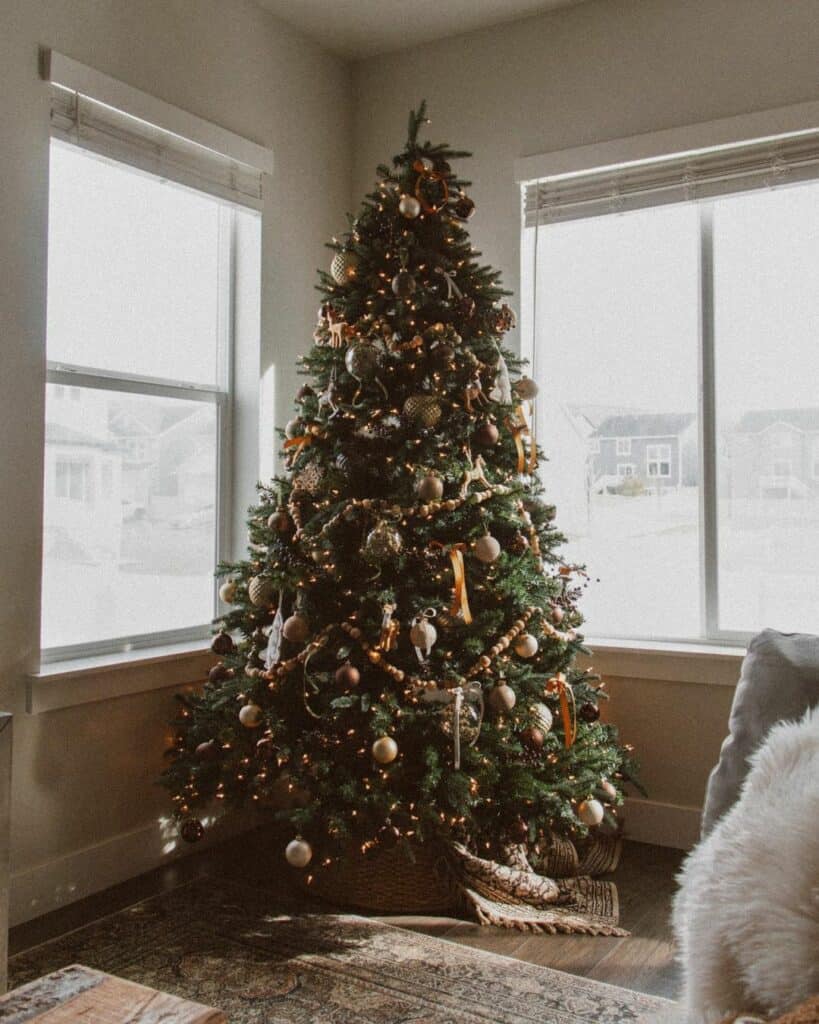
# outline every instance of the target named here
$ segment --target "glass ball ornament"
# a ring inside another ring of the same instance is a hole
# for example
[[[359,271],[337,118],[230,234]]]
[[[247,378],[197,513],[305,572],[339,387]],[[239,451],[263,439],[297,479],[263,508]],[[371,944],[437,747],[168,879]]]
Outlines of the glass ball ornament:
[[[532,635],[528,633],[522,633],[516,639],[513,646],[515,652],[519,657],[526,658],[532,658],[537,652],[539,647],[537,639]]]
[[[461,707],[458,721],[461,744],[472,745],[478,738],[481,726],[479,709],[474,704],[464,702]],[[442,732],[447,736],[453,736],[455,728],[455,707],[453,702],[446,706],[439,714],[439,725]]]
[[[313,853],[312,848],[309,843],[304,840],[299,836],[289,842],[285,850],[285,857],[288,863],[293,867],[300,869],[306,868],[312,859]]]
[[[604,809],[602,804],[596,799],[588,799],[581,802],[578,806],[577,811],[577,815],[581,822],[590,827],[598,826],[603,820],[604,816]]]
[[[370,381],[376,376],[381,364],[381,354],[374,344],[366,341],[359,341],[349,347],[345,355],[345,366],[347,370],[353,377],[362,382]]]
[[[376,524],[367,535],[362,552],[367,561],[378,564],[396,556],[402,551],[403,541],[400,533],[396,527],[383,520]]]
[[[495,561],[499,556],[501,552],[501,546],[497,539],[487,533],[476,541],[474,549],[475,556],[483,563],[489,564]]]
[[[393,293],[400,298],[407,298],[415,292],[417,287],[417,283],[413,275],[408,270],[401,270],[393,277],[391,285]]]
[[[191,844],[200,841],[204,834],[204,825],[199,819],[193,818],[187,818],[180,824],[180,836],[186,842]]]
[[[399,211],[403,217],[410,219],[414,219],[418,217],[421,211],[421,205],[418,199],[414,196],[406,194],[399,199]]]
[[[238,717],[241,724],[246,728],[250,729],[257,728],[261,723],[263,719],[263,712],[261,707],[253,703],[248,703],[240,708]]]
[[[383,736],[375,740],[372,746],[372,756],[376,762],[383,765],[388,764],[395,760],[398,755],[398,746],[396,742],[392,737],[387,736]]]
[[[434,395],[420,393],[411,395],[405,400],[402,410],[402,417],[409,426],[420,429],[432,429],[438,424],[442,415],[442,409],[439,401]]]

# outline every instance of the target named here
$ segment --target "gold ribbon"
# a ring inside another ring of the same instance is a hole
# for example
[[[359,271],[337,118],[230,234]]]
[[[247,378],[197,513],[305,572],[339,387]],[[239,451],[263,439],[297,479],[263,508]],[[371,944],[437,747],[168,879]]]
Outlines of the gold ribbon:
[[[561,717],[564,731],[564,745],[567,750],[575,743],[577,732],[577,718],[574,694],[563,673],[558,673],[549,680],[546,688],[548,693],[557,693],[559,697]]]
[[[284,442],[284,449],[288,450],[292,448],[296,448],[294,455],[294,462],[305,448],[313,442],[313,436],[310,434],[306,434],[289,439]]]
[[[469,606],[463,552],[467,549],[467,545],[463,543],[458,543],[447,546],[438,541],[432,541],[429,546],[439,548],[448,554],[451,560],[454,579],[454,590],[453,599],[449,614],[454,617],[461,613],[465,625],[472,623],[472,614]]]
[[[514,416],[507,419],[507,424],[512,434],[517,450],[517,461],[516,472],[520,474],[527,472],[532,475],[537,467],[537,452],[535,440],[524,413],[522,405],[518,405],[515,410]],[[530,448],[528,460],[523,439],[527,435],[530,440]]]

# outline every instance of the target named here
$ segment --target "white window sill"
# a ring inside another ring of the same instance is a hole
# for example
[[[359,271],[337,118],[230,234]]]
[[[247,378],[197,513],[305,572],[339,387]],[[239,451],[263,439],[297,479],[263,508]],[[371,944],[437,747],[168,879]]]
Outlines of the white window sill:
[[[579,659],[582,666],[592,668],[603,677],[642,679],[696,683],[704,685],[735,686],[739,678],[741,664],[745,654],[745,646],[714,643],[696,643],[630,640],[611,638],[585,638],[584,643],[592,652],[592,656]]]
[[[28,713],[36,714],[88,703],[105,701],[134,694],[202,682],[215,659],[203,640],[46,664],[28,677],[26,687],[26,709]]]

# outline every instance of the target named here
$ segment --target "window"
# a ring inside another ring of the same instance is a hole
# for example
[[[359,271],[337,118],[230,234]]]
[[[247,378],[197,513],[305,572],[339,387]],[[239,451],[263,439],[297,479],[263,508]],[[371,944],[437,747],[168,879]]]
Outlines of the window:
[[[654,477],[671,478],[671,446],[668,444],[649,444],[646,449],[646,472],[649,477]]]
[[[568,539],[566,555],[589,568],[595,581],[583,598],[588,635],[681,640],[743,640],[762,627],[814,632],[819,628],[819,354],[816,344],[819,302],[814,273],[819,259],[819,134],[783,139],[692,156],[547,179],[525,185],[522,254],[524,337],[530,337],[541,397],[536,414],[548,461],[540,470]],[[635,483],[623,484],[628,464],[616,458],[629,440],[636,459]],[[612,449],[596,450],[590,440],[604,436],[618,439]],[[790,164],[795,147],[803,156]]]
[[[635,466],[631,463],[619,463],[617,467],[617,474],[621,477],[630,477],[635,475]]]
[[[236,284],[237,238],[254,238],[257,250],[244,255],[243,272],[258,276],[258,217],[254,212],[55,138],[51,142],[48,256],[49,260],[42,634],[44,661],[205,636],[216,611],[215,569],[222,549],[229,506],[227,454],[231,419],[232,305]],[[66,599],[81,592],[83,600]]]
[[[616,455],[631,455],[631,438],[616,438]]]

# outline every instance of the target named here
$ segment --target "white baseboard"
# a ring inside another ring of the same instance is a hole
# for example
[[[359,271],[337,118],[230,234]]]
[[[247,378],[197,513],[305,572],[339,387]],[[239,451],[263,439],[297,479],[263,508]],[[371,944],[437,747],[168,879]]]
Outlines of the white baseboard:
[[[689,850],[698,842],[700,833],[701,808],[634,798],[626,799],[624,817],[626,838],[640,842],[685,850]]]
[[[9,923],[13,926],[47,913],[192,853],[200,851],[246,829],[259,821],[250,822],[241,814],[217,821],[210,820],[204,837],[198,844],[190,845],[180,840],[175,823],[164,819],[113,837],[28,869],[11,873]]]

